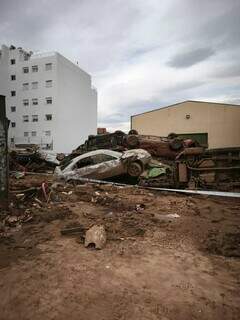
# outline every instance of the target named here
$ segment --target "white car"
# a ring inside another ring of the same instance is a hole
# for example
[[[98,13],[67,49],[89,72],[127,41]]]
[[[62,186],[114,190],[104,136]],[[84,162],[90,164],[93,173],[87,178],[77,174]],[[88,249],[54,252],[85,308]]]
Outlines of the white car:
[[[79,178],[106,179],[127,174],[133,177],[139,177],[145,169],[147,165],[151,160],[151,155],[147,151],[140,149],[135,149],[126,151],[122,153],[114,151],[108,150],[102,149],[104,150],[97,150],[89,152],[79,156],[60,166],[56,167],[55,172],[55,177],[58,179],[67,181],[72,180],[76,180]]]

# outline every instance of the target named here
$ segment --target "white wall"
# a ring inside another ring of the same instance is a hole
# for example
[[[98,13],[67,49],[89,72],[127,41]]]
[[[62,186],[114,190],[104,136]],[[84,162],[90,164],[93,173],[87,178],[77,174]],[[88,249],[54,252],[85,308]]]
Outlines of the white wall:
[[[53,141],[53,150],[57,152],[70,152],[86,139],[89,134],[95,134],[97,129],[97,96],[91,85],[91,77],[77,66],[57,53],[41,54],[32,55],[28,61],[24,61],[23,54],[17,49],[13,50],[9,50],[6,46],[2,46],[0,64],[0,94],[6,95],[7,115],[10,120],[16,123],[15,129],[10,126],[9,133],[9,141],[13,137],[16,144],[21,143],[51,144]],[[45,80],[52,80],[52,88],[46,88],[45,86]],[[52,70],[45,71],[45,63],[52,63]],[[46,105],[46,97],[52,97],[53,101],[52,105]],[[47,122],[44,115],[52,113],[52,120]],[[38,65],[38,72],[33,73],[31,69],[33,65]],[[38,106],[32,105],[32,98],[38,98]],[[38,89],[32,89],[32,82],[38,82]],[[29,90],[23,90],[23,83],[29,83]],[[29,99],[29,106],[23,106],[23,99]],[[23,122],[23,115],[29,115],[29,122]],[[32,115],[38,115],[38,122],[32,122]],[[23,67],[29,67],[29,73],[23,74]],[[16,74],[16,80],[11,82],[10,78],[11,74]],[[10,97],[11,90],[16,90],[16,97]],[[12,58],[16,59],[16,65],[9,64]],[[35,130],[38,136],[32,138],[31,134]],[[16,112],[11,112],[11,106],[16,106]],[[51,137],[45,135],[45,131],[51,131]],[[24,132],[28,132],[30,137],[24,137]]]
[[[59,54],[57,55],[58,67],[58,97],[57,128],[58,138],[56,142],[56,149],[63,149],[69,152],[74,149],[86,139],[89,134],[96,134],[97,128],[97,98],[96,91],[92,89],[91,81],[91,77],[85,72]]]

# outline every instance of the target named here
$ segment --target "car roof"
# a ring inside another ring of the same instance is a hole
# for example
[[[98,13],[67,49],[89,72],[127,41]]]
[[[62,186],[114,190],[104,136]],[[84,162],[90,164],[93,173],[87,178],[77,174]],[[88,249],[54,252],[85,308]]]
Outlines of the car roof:
[[[91,151],[83,154],[73,159],[73,162],[76,162],[87,157],[94,156],[94,155],[103,154],[111,156],[118,158],[122,156],[122,153],[120,152],[115,151],[106,149],[99,149],[97,150]]]

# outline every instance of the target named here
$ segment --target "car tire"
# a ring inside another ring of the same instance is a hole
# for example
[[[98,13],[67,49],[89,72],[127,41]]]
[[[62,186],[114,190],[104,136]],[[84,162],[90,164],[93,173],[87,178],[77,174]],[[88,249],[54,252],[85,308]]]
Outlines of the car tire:
[[[138,135],[138,131],[134,129],[131,129],[128,133],[128,135]]]
[[[143,169],[140,163],[136,162],[133,162],[129,164],[128,169],[128,174],[132,177],[137,177],[141,175],[143,171]]]
[[[139,139],[137,135],[129,135],[126,140],[127,144],[128,147],[133,148],[137,148],[139,145]]]

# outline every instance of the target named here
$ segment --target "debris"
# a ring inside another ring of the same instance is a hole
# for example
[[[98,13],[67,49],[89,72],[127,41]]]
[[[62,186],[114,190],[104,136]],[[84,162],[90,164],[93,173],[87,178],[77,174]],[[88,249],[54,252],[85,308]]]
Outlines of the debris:
[[[19,200],[23,199],[25,196],[25,194],[23,193],[18,193],[20,194],[16,194],[16,198]]]
[[[17,171],[18,172],[13,173],[13,176],[17,179],[21,179],[25,177],[25,172],[21,172]]]
[[[169,214],[165,216],[168,218],[178,218],[181,216],[179,215],[175,213],[176,214]]]
[[[35,203],[36,201],[40,206],[44,206],[43,205],[42,201],[37,198],[34,198]]]
[[[10,227],[15,227],[19,221],[19,218],[16,216],[12,216],[8,215],[5,219],[5,225],[8,225]]]
[[[157,220],[162,221],[170,221],[172,220],[181,217],[177,214],[166,214],[168,215],[160,214],[154,214],[154,218],[153,219],[157,221]]]
[[[105,246],[106,242],[106,233],[105,229],[103,225],[98,226],[96,225],[95,225],[89,229],[86,233],[85,240],[85,247],[93,246],[96,249],[101,249]]]
[[[59,161],[57,159],[57,155],[49,153],[39,150],[37,145],[19,145],[18,148],[12,149],[9,154],[10,166],[11,171],[17,171],[17,175],[15,172],[15,177],[18,179],[24,176],[20,176],[19,172],[23,173],[23,175],[26,171],[35,172],[40,172],[53,171],[56,166],[59,165]]]
[[[69,228],[65,228],[61,230],[61,234],[64,235],[80,234],[84,235],[82,234],[85,232],[85,228],[84,227],[80,225],[81,226]]]
[[[0,232],[4,232],[5,231],[5,227],[3,222],[0,222]]]
[[[143,204],[136,204],[135,209],[137,211],[141,211],[145,210],[146,206]]]

